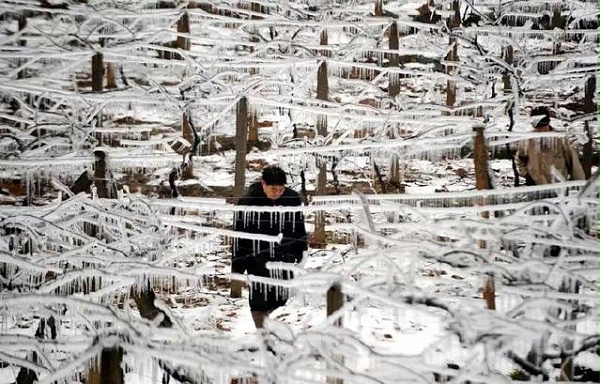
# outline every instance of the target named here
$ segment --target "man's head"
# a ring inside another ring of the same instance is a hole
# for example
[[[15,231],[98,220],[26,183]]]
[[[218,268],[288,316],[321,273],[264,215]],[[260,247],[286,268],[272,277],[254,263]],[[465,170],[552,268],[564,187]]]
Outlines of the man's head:
[[[550,123],[550,112],[548,108],[544,106],[540,106],[542,107],[537,107],[532,110],[530,114],[531,120],[532,125],[537,132],[546,132],[551,130]]]
[[[262,175],[262,184],[263,190],[265,194],[269,199],[276,200],[284,193],[285,189],[286,179],[286,175],[284,171],[280,168],[276,166],[269,166],[263,170]]]

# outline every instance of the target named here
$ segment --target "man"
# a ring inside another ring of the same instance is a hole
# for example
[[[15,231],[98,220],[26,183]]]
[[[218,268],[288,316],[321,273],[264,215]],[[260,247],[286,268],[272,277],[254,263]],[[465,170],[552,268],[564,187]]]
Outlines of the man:
[[[520,176],[525,177],[526,185],[540,185],[553,183],[556,178],[553,174],[553,170],[561,175],[566,180],[585,180],[585,175],[577,151],[570,145],[566,138],[552,137],[539,137],[520,142],[515,155],[515,161]],[[555,131],[550,124],[550,113],[547,107],[536,107],[531,112],[532,124],[535,132],[545,133]],[[562,249],[558,246],[553,245],[544,251],[544,255],[557,257]],[[539,197],[548,197],[555,196],[554,192],[546,192]],[[544,207],[541,213],[549,213],[548,207]]]
[[[270,261],[297,263],[301,261],[304,252],[308,247],[303,213],[299,212],[245,212],[239,211],[235,213],[234,230],[265,235],[278,236],[281,232],[283,236],[280,244],[250,239],[238,238],[234,242],[232,262],[232,272],[242,274],[247,271],[249,275],[268,277],[274,276],[286,279],[293,277],[286,272],[281,274],[271,273],[266,267],[266,263]],[[273,166],[263,169],[261,181],[250,185],[246,194],[238,201],[238,205],[253,206],[301,206],[301,200],[299,194],[286,186],[286,174],[281,168]],[[249,303],[251,312],[256,328],[262,328],[264,319],[273,311],[280,306],[284,305],[288,297],[288,291],[282,288],[259,283],[251,283]]]
[[[518,144],[515,160],[519,174],[526,179],[526,185],[540,185],[553,183],[555,179],[552,173],[552,169],[554,169],[563,176],[565,180],[582,180],[586,178],[576,150],[569,143],[565,138],[551,137],[545,138],[541,137],[527,140]],[[531,112],[532,123],[535,132],[552,132],[554,130],[550,124],[550,113],[547,107],[536,107]]]

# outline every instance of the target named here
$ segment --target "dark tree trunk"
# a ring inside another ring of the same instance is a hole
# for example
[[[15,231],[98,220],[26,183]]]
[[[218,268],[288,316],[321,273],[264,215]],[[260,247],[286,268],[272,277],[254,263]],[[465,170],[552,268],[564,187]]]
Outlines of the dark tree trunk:
[[[107,85],[106,88],[109,89],[113,89],[117,88],[115,68],[114,69],[115,64],[113,63],[107,63],[106,70]]]
[[[190,125],[189,118],[189,112],[184,112],[182,115],[182,135],[184,139],[188,141],[190,145],[194,143],[194,136]],[[190,179],[194,177],[193,172],[193,167],[190,159],[187,165],[183,168],[181,177],[184,181]],[[182,155],[186,155],[185,151]]]
[[[103,53],[98,52],[93,55],[92,60],[92,91],[98,92],[103,91],[104,69]]]
[[[475,179],[475,186],[477,190],[482,190],[491,189],[491,182],[489,173],[487,148],[484,135],[484,126],[473,128],[475,134],[474,143],[474,164],[476,181]]]
[[[248,129],[248,136],[247,141],[251,146],[256,144],[259,140],[258,131],[259,124],[258,123],[258,118],[257,114],[254,110],[251,114],[250,123]]]
[[[250,5],[250,9],[252,12],[259,13],[264,13],[260,3],[256,2],[252,2]],[[253,15],[252,14],[251,19],[255,20],[259,19],[257,20],[263,19],[263,16],[257,15]]]
[[[25,12],[21,12],[18,17],[18,27],[19,31],[23,31],[27,26],[27,20]],[[18,72],[17,76],[18,80],[26,77],[26,69],[23,69]],[[20,39],[19,42],[19,46],[25,46],[26,44],[26,40],[24,39]],[[19,61],[18,65],[20,66],[21,62]]]
[[[190,29],[189,15],[186,11],[180,18],[177,23],[177,30],[178,34],[176,42],[176,47],[180,49],[189,51],[191,46],[189,37]],[[182,36],[179,34],[184,34],[188,36]]]
[[[509,144],[506,144],[507,153],[510,154],[512,170],[513,170],[514,181],[513,185],[517,188],[520,184],[519,177],[518,168],[515,161],[514,155],[516,150],[512,148]],[[511,102],[507,110],[507,113],[509,118],[509,122],[508,133],[513,131],[515,121],[514,116],[514,102]]]
[[[234,187],[233,193],[235,198],[239,198],[244,194],[245,186],[246,159],[248,126],[248,112],[247,97],[241,97],[237,104],[236,113],[236,134],[235,141],[236,151],[235,164]]]
[[[327,316],[331,315],[341,308],[342,308],[343,304],[343,296],[342,292],[341,287],[339,283],[335,283],[329,288],[327,292],[326,303]],[[342,326],[341,318],[335,321],[335,325]]]
[[[328,70],[326,61],[322,61],[318,68],[317,79],[317,99],[325,101],[329,100],[328,99]],[[317,124],[318,132],[321,135],[327,135],[327,124]],[[318,121],[324,121],[322,119]]]
[[[460,4],[459,0],[453,0],[452,7],[453,14],[449,17],[448,22],[449,29],[451,30],[451,35],[449,39],[449,44],[452,48],[446,57],[446,61],[451,62],[447,64],[446,73],[451,76],[457,75],[458,57],[458,38],[452,35],[453,31],[460,27]],[[456,103],[456,81],[451,79],[447,80],[446,95],[446,105],[449,107],[453,107]]]
[[[233,196],[235,203],[244,194],[245,188],[246,176],[245,178],[246,168],[247,140],[248,132],[248,111],[247,98],[242,96],[237,104],[236,113],[236,128],[235,145],[236,149],[235,166],[234,181]],[[230,284],[230,296],[233,298],[239,298],[242,294],[242,282],[233,280]]]
[[[322,32],[321,30],[320,39],[320,45],[323,46],[328,46],[328,33],[326,29],[325,28]],[[325,57],[331,57],[331,53],[329,49],[323,49],[322,51],[321,49],[321,54]]]
[[[399,40],[397,23],[394,21],[391,25],[389,29],[389,48],[391,52],[389,59],[389,68],[399,68],[399,57],[398,53],[399,45]],[[389,82],[389,86],[388,91],[390,98],[394,99],[399,93],[400,89],[399,79],[401,79],[397,73],[392,73],[388,72]]]
[[[326,301],[326,306],[327,316],[330,316],[338,310],[342,308],[343,304],[343,294],[339,283],[334,283],[327,292]],[[343,380],[339,378],[335,377],[327,377],[327,384],[343,384]],[[335,325],[342,326],[341,317],[335,321]],[[340,356],[333,356],[334,358],[342,360],[342,357]]]
[[[374,12],[374,16],[377,17],[382,17],[383,15],[383,1],[381,0],[375,0]]]
[[[121,365],[123,358],[123,349],[119,347],[114,347],[112,348],[106,348],[102,350],[100,359],[93,368],[88,371],[87,375],[86,384],[124,384],[124,374]]]
[[[483,190],[492,189],[492,185],[488,165],[488,152],[484,135],[484,126],[481,126],[472,128],[475,134],[474,141],[474,164],[476,181],[475,186],[477,190]],[[484,300],[486,301],[487,308],[491,310],[495,310],[495,282],[493,276],[488,276],[482,291]],[[478,245],[482,248],[486,247],[485,241],[481,240]],[[485,218],[489,217],[489,212],[483,212],[481,216]],[[486,201],[479,201],[480,204],[485,205]]]
[[[514,59],[514,51],[512,45],[507,45],[502,48],[502,58],[508,66],[512,66]],[[511,78],[511,74],[509,70],[505,70],[502,77],[503,85],[503,91],[506,95],[512,91]]]
[[[323,211],[319,211],[315,213],[315,222],[313,235],[311,243],[315,247],[323,247],[326,245],[325,224],[325,215]],[[328,98],[328,75],[327,62],[323,61],[319,66],[317,76],[317,99],[326,101]],[[327,169],[327,165],[325,160],[321,158],[317,158],[317,164],[318,172],[316,186],[316,195],[326,195]],[[317,127],[317,132],[320,136],[325,137],[327,136],[327,116],[318,116]]]
[[[583,146],[582,166],[587,180],[591,177],[591,170],[593,161],[592,148],[592,141],[593,133],[589,121],[585,121],[585,127],[586,133],[588,137],[588,141]],[[594,95],[596,88],[596,76],[592,76],[587,79],[585,86],[584,113],[592,113],[596,112],[597,116],[597,106],[594,102]]]
[[[99,198],[106,198],[110,197],[108,191],[107,180],[106,157],[106,152],[99,150],[95,150],[94,153],[95,158],[94,169],[94,182],[97,189],[97,193]]]

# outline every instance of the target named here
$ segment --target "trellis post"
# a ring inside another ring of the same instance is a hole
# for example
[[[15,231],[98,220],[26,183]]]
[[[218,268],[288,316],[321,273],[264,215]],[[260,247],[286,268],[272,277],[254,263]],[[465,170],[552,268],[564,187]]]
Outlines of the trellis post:
[[[325,101],[328,100],[328,72],[327,61],[323,60],[319,65],[317,73],[317,99]],[[326,245],[325,226],[325,214],[322,210],[315,212],[315,221],[312,242],[313,246],[322,247]],[[318,170],[316,185],[316,195],[326,195],[326,180],[327,182],[326,171],[327,165],[325,159],[317,157],[316,163]],[[323,137],[327,137],[327,117],[321,114],[317,119],[316,125],[318,134]],[[323,30],[320,41],[321,45],[327,45],[327,33]]]
[[[476,180],[475,185],[477,190],[485,190],[492,189],[488,165],[488,153],[484,135],[485,125],[483,124],[477,124],[473,126],[474,140],[474,160],[475,176]],[[487,308],[494,311],[496,307],[495,300],[495,286],[494,275],[489,275],[485,283],[483,289],[483,297],[486,302]],[[486,248],[486,244],[484,240],[480,240],[479,243],[480,248]],[[489,218],[489,212],[482,212],[482,217]],[[479,203],[485,204],[485,200]]]
[[[104,149],[96,149],[94,152],[94,156],[95,160],[94,165],[94,183],[96,187],[97,195],[100,198],[109,198],[107,180],[107,168],[106,157],[107,155]]]
[[[592,140],[593,132],[588,119],[585,123],[584,127],[588,140],[583,146],[583,152],[582,165],[586,179],[590,179],[593,159],[592,150]],[[585,85],[584,108],[584,112],[589,114],[593,113],[597,116],[597,106],[594,101],[594,96],[597,84],[596,76],[590,76],[586,81]]]
[[[446,92],[446,107],[453,107],[456,102],[456,81],[451,78],[452,76],[456,76],[458,72],[458,39],[454,34],[456,30],[460,27],[460,4],[459,0],[453,0],[452,5],[452,13],[448,20],[448,25],[450,30],[449,45],[451,48],[446,57],[446,73],[450,76],[447,81]]]
[[[328,289],[326,297],[326,304],[327,316],[330,316],[342,308],[343,304],[343,296],[340,282],[336,282]],[[333,377],[327,377],[327,384],[343,384],[343,380],[339,378]],[[343,323],[340,316],[334,323],[336,326],[341,327]],[[343,357],[339,357],[340,359]]]
[[[97,92],[103,91],[103,85],[105,70],[104,65],[103,54],[100,52],[96,52],[92,57],[92,91]],[[103,39],[101,39],[100,45],[103,46]]]
[[[243,95],[237,103],[236,114],[236,138],[235,136],[236,149],[234,183],[233,197],[235,202],[244,194],[245,186],[246,158],[248,126],[248,113],[247,98]],[[241,297],[242,291],[242,281],[232,280],[230,286],[230,297],[235,298]]]
[[[190,122],[190,112],[186,109],[182,114],[182,135],[185,140],[193,147],[195,140],[191,127]],[[190,161],[184,168],[183,166],[181,178],[185,181],[194,177],[192,165]],[[182,154],[184,157],[186,154],[191,157],[191,146],[189,150],[184,150]]]
[[[514,50],[512,45],[507,45],[502,47],[502,58],[508,67],[512,67],[514,59]],[[509,94],[512,90],[511,78],[511,74],[508,68],[506,68],[502,76],[503,86],[503,94]]]
[[[399,82],[400,78],[399,74],[391,71],[391,69],[399,67],[399,53],[398,55],[399,45],[398,27],[396,21],[393,21],[389,29],[389,51],[390,49],[388,72],[388,79],[389,83],[388,88],[388,93],[391,99],[393,99],[399,94],[400,90],[400,86]]]
[[[25,11],[21,11],[18,16],[18,29],[19,31],[23,31],[27,26],[27,19]],[[27,70],[26,69],[22,69],[17,73],[17,78],[20,79],[25,78],[27,74]],[[26,40],[24,39],[19,39],[19,46],[25,46],[26,44]],[[21,65],[21,61],[19,59],[19,65]]]

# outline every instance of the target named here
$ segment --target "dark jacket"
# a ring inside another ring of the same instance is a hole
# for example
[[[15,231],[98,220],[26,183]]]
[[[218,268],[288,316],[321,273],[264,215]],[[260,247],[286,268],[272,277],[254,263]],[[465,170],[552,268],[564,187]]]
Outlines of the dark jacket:
[[[283,237],[280,244],[241,238],[237,238],[234,242],[232,262],[232,272],[237,273],[247,272],[252,275],[267,277],[271,277],[266,265],[267,261],[296,262],[301,262],[303,251],[307,250],[307,236],[304,223],[304,218],[302,212],[245,212],[240,211],[235,213],[234,230],[239,231],[266,235],[277,236],[281,233]],[[287,187],[279,199],[271,200],[264,193],[261,182],[251,184],[246,195],[238,201],[238,205],[253,206],[301,206],[301,199],[297,192]],[[252,284],[250,295],[250,310],[270,311],[284,304],[287,299],[287,292],[277,287],[266,287],[262,284]],[[283,275],[284,279],[292,276]]]

